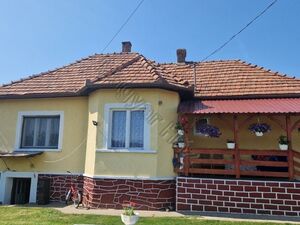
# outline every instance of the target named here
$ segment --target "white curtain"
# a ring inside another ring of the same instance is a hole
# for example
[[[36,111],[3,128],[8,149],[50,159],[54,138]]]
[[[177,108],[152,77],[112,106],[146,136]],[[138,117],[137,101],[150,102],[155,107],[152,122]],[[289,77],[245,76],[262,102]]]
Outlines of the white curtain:
[[[112,122],[111,143],[111,147],[122,148],[120,147],[125,147],[125,142],[126,124],[126,111],[113,111],[112,116]]]
[[[51,117],[24,117],[23,120],[22,138],[21,147],[26,148],[31,148],[29,147],[38,148],[54,148],[58,147],[59,131],[59,124],[60,120],[59,116]]]
[[[49,142],[49,146],[58,146],[59,132],[60,119],[56,117],[57,118],[51,118],[50,123],[50,129]]]
[[[35,123],[35,119],[33,118],[27,117],[29,118],[24,118],[23,122],[22,139],[22,143],[21,147],[29,147],[33,146],[34,142],[34,133]]]
[[[130,142],[129,147],[134,148],[142,148],[144,144],[143,142],[144,136],[144,111],[142,110],[139,110],[135,111],[131,111],[130,120]]]

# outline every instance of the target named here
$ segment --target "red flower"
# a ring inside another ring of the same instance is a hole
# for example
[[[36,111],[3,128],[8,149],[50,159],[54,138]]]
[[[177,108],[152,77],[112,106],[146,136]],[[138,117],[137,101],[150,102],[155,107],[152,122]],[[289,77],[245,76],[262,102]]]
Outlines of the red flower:
[[[131,202],[128,204],[132,207],[135,207],[136,205],[136,203],[135,202]]]
[[[185,130],[188,128],[188,117],[186,116],[181,116],[179,119],[179,121],[182,126]]]

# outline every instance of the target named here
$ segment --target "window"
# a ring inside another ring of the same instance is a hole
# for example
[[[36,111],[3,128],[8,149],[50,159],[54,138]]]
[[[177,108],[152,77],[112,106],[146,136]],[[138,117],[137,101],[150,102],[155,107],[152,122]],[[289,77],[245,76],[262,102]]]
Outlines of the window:
[[[59,112],[26,112],[20,112],[19,115],[17,135],[17,149],[22,150],[26,149],[35,150],[39,150],[46,149],[50,150],[61,149],[62,127],[63,113]]]
[[[195,120],[194,129],[194,134],[198,135],[202,135],[205,136],[205,134],[203,134],[200,132],[200,128],[204,125],[207,125],[208,123],[208,119],[206,118],[198,118]]]
[[[21,143],[21,148],[57,148],[58,146],[59,128],[59,116],[44,117],[37,117],[25,116],[27,117],[23,117],[23,123]]]
[[[123,150],[130,150],[134,151],[145,150],[149,150],[150,127],[146,119],[147,114],[149,110],[148,104],[141,105],[137,106],[130,106],[120,103],[122,104],[107,104],[105,107],[105,121],[106,125],[105,138],[104,136],[105,147],[109,149],[116,149],[116,151]]]
[[[144,110],[112,110],[111,117],[112,115],[111,134],[111,148],[137,148],[142,149],[144,146]]]

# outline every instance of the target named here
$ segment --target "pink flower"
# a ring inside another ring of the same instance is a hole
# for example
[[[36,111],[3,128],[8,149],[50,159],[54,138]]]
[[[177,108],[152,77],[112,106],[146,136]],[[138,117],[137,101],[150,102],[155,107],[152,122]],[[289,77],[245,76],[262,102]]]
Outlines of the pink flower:
[[[136,205],[136,203],[135,202],[131,202],[128,204],[132,207],[135,207]]]

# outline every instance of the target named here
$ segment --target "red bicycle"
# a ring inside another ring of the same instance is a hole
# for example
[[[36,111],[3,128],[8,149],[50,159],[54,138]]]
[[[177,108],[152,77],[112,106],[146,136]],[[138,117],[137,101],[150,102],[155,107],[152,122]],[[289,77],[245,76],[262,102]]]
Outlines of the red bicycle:
[[[71,180],[71,184],[70,188],[66,194],[65,202],[67,206],[72,201],[74,205],[76,209],[77,208],[81,205],[83,204],[82,201],[82,192],[78,190],[77,186],[74,181],[77,181],[79,176],[75,176],[75,179],[74,177],[70,171],[66,171],[72,175]]]

